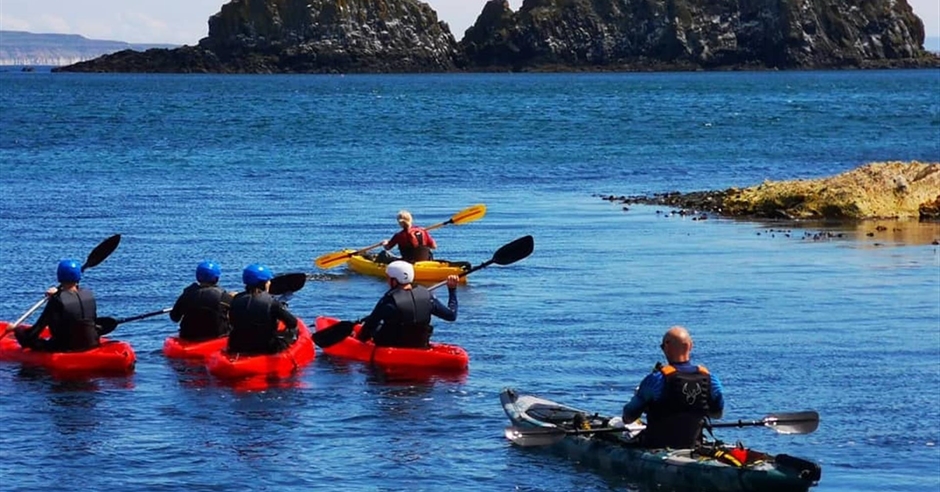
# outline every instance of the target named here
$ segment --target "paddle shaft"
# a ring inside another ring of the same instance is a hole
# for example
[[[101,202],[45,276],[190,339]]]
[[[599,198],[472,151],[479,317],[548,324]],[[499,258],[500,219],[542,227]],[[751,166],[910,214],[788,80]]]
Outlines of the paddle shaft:
[[[627,427],[608,427],[593,429],[578,429],[568,430],[555,427],[545,427],[543,428],[513,428],[516,433],[523,437],[526,435],[575,435],[618,432],[623,432],[629,430]],[[784,418],[768,417],[760,420],[746,421],[710,423],[705,427],[718,428],[733,428],[755,426],[764,426],[772,428],[779,424],[793,424],[818,422],[818,415],[814,418],[810,417],[804,418]]]

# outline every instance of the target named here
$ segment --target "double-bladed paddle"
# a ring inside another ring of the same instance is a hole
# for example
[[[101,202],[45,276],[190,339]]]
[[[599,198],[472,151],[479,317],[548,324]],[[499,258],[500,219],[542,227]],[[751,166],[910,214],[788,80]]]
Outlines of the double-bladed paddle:
[[[117,319],[110,317],[104,317],[96,318],[95,322],[98,327],[97,331],[99,335],[105,335],[111,333],[119,324],[127,322],[139,320],[163,314],[169,313],[173,308],[165,308],[158,311],[143,314],[124,318]]]
[[[81,267],[82,272],[101,263],[111,255],[119,245],[121,238],[121,234],[116,234],[106,239],[96,246],[89,254],[85,262]],[[4,335],[14,329],[47,301],[48,297],[44,297],[35,304],[14,322],[4,331]]]
[[[534,251],[534,239],[531,235],[527,235],[504,245],[495,252],[492,258],[458,275],[462,277],[493,264],[504,265],[509,265],[529,256]],[[340,321],[335,324],[322,330],[318,330],[312,335],[314,343],[321,348],[327,348],[340,342],[348,337],[353,331],[356,323],[351,321]],[[446,285],[446,280],[428,287],[430,291]]]
[[[346,250],[326,254],[319,257],[314,262],[317,267],[323,269],[328,269],[336,267],[346,263],[350,257],[364,253],[384,245],[380,242],[351,252]],[[451,218],[446,221],[429,226],[425,229],[429,231],[451,224],[460,225],[475,221],[483,218],[486,212],[486,206],[482,204],[477,204],[455,213]]]
[[[820,418],[816,411],[804,411],[800,412],[770,414],[759,420],[710,423],[705,427],[720,428],[759,426],[767,427],[781,434],[808,434],[814,432],[818,427]],[[560,441],[569,435],[577,435],[619,432],[623,432],[631,429],[620,427],[608,427],[593,429],[575,429],[569,430],[556,427],[539,427],[531,428],[511,426],[504,429],[505,437],[517,445],[525,447],[550,445]]]

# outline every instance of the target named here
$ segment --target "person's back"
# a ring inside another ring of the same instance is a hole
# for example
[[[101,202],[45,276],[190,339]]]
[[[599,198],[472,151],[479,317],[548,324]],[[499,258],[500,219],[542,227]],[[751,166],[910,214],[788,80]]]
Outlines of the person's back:
[[[264,354],[276,353],[284,349],[296,340],[298,320],[285,309],[283,305],[267,292],[273,274],[266,268],[260,265],[254,264],[247,266],[242,275],[247,290],[236,295],[232,301],[229,313],[232,329],[229,335],[227,352],[243,354]],[[285,334],[279,334],[278,328],[279,321],[285,324]]]
[[[365,318],[358,337],[362,341],[373,339],[376,346],[417,348],[427,348],[433,330],[431,323],[432,315],[448,321],[456,321],[457,313],[456,287],[458,280],[456,276],[449,277],[447,282],[449,294],[448,305],[444,306],[425,287],[413,284],[414,274],[413,266],[403,260],[390,263],[386,270],[391,288],[378,302],[370,315]]]
[[[79,288],[78,283],[81,278],[81,268],[76,260],[63,260],[59,264],[56,274],[61,286],[46,294],[50,296],[47,305],[35,324],[27,328],[18,328],[14,333],[21,346],[37,350],[64,352],[84,351],[99,346],[100,339],[95,322],[97,315],[96,299],[90,290]],[[39,338],[45,327],[49,328],[50,338],[46,339]]]
[[[721,416],[724,405],[721,384],[705,367],[691,364],[690,357],[692,342],[687,330],[678,326],[670,329],[664,337],[661,347],[669,362],[666,366],[658,365],[652,373],[643,379],[634,396],[623,408],[623,422],[629,422],[639,418],[645,411],[647,420],[645,430],[639,435],[639,441],[643,446],[651,448],[692,448],[701,441],[705,418],[716,418]]]
[[[427,261],[433,259],[433,254],[432,250],[437,247],[436,241],[434,240],[429,231],[421,227],[413,225],[413,219],[410,213],[405,210],[401,210],[397,216],[397,220],[402,229],[398,232],[389,240],[382,243],[386,251],[397,246],[402,260],[412,263],[419,261]]]
[[[216,285],[222,272],[217,263],[209,261],[204,261],[197,266],[196,276],[197,282],[186,287],[175,303],[169,315],[171,320],[180,324],[179,337],[184,340],[195,341],[206,340],[226,336],[231,329],[228,314],[232,295]]]

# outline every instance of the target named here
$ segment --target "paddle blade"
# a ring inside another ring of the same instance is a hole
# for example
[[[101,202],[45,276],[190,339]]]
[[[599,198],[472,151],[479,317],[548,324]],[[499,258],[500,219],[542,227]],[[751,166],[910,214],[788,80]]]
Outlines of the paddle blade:
[[[806,434],[814,432],[818,427],[820,418],[817,412],[813,411],[804,411],[801,412],[774,414],[769,415],[762,420],[765,426],[769,427],[781,434]]]
[[[102,262],[114,252],[120,243],[121,238],[121,234],[116,234],[103,241],[91,251],[85,262],[80,269],[84,272],[87,269],[96,266]]]
[[[481,219],[486,215],[486,206],[483,204],[476,204],[453,215],[450,220],[454,225],[461,225]]]
[[[276,276],[271,280],[271,284],[269,288],[269,292],[272,296],[276,296],[295,292],[300,290],[304,287],[307,277],[306,273],[290,273]]]
[[[340,321],[330,326],[313,333],[312,338],[314,342],[318,347],[327,348],[343,341],[353,333],[355,323],[351,321]]]
[[[110,317],[104,317],[100,318],[96,318],[95,321],[97,331],[99,336],[103,336],[108,334],[112,332],[118,327],[119,321],[114,318]]]
[[[504,429],[504,436],[514,444],[523,447],[545,446],[554,444],[561,441],[566,435],[564,430],[556,428],[523,428],[511,426]]]
[[[534,251],[534,239],[532,235],[528,235],[517,239],[501,247],[494,253],[492,261],[499,265],[509,265],[527,257]]]
[[[353,252],[341,251],[325,254],[315,259],[314,263],[316,267],[323,269],[330,269],[345,264],[352,255]]]

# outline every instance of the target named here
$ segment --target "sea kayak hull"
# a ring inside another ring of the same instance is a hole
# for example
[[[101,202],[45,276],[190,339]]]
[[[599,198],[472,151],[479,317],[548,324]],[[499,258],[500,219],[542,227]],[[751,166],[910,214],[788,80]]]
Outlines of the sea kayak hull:
[[[418,370],[449,372],[465,371],[469,363],[469,354],[459,346],[432,342],[429,349],[386,347],[376,347],[372,341],[362,342],[355,338],[362,326],[357,324],[350,336],[338,343],[322,349],[325,354],[334,357],[368,363],[385,369]],[[331,317],[321,316],[316,319],[315,327],[317,331],[327,329],[341,320]]]
[[[90,374],[108,374],[123,375],[133,373],[136,362],[136,355],[131,345],[125,342],[101,338],[99,346],[90,350],[79,352],[52,352],[38,351],[21,347],[12,332],[0,339],[0,361],[18,362],[25,365],[40,366],[59,376],[76,376]],[[0,331],[4,331],[9,326],[9,322],[0,322]],[[47,329],[42,336],[49,337]]]
[[[467,271],[470,267],[470,263],[455,263],[444,261],[420,261],[414,263],[415,281],[429,283],[443,281],[450,275],[459,275]],[[348,266],[353,272],[376,277],[385,278],[386,263],[375,262],[372,255],[352,255],[348,261]],[[466,283],[466,276],[460,278],[461,283]],[[353,249],[347,252],[352,253]]]
[[[724,492],[805,492],[819,480],[819,468],[814,464],[794,457],[765,455],[765,459],[739,467],[724,463],[688,449],[647,449],[638,447],[622,434],[610,433],[567,435],[554,443],[528,449],[544,449],[607,473],[620,475],[635,483],[661,490]],[[504,389],[500,395],[501,403],[513,426],[524,428],[559,428],[573,429],[574,414],[586,416],[593,428],[606,427],[609,418],[560,404],[534,396],[520,394],[512,389]]]
[[[302,320],[298,319],[298,337],[294,344],[287,349],[275,354],[244,355],[238,354],[229,354],[225,348],[212,353],[206,360],[206,366],[210,374],[221,380],[235,380],[262,377],[263,378],[282,378],[287,377],[310,363],[315,358],[315,351],[309,330]]]
[[[165,339],[162,350],[165,356],[172,359],[201,360],[205,360],[214,353],[222,350],[227,346],[228,337],[222,337],[201,341],[191,341],[183,340],[176,336],[172,336]]]

